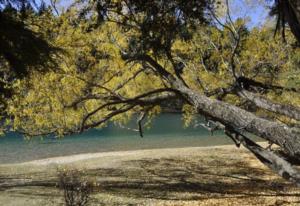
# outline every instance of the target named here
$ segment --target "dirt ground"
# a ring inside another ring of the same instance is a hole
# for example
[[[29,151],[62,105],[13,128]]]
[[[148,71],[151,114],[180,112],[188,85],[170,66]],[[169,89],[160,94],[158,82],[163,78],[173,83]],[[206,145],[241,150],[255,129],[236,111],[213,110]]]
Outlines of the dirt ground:
[[[300,205],[300,190],[290,183],[275,175],[244,149],[237,149],[232,146],[219,146],[221,147],[164,149],[132,151],[128,152],[115,152],[56,158],[20,164],[8,165],[0,165],[0,205],[11,206],[27,205],[32,206],[38,206],[63,205],[63,193],[57,186],[57,173],[63,169],[68,170],[76,168],[84,172],[85,177],[96,184],[90,200],[90,205],[201,205],[277,205]]]

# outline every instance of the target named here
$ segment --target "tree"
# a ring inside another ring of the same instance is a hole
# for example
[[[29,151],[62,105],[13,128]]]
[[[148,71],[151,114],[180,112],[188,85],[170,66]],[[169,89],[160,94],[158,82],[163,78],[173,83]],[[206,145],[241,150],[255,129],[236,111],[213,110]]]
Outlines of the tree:
[[[275,0],[273,7],[271,11],[271,15],[276,15],[277,17],[277,23],[276,30],[279,30],[280,27],[282,27],[282,33],[284,37],[285,28],[285,24],[288,23],[290,27],[292,32],[295,36],[297,39],[299,43],[300,41],[300,1],[298,0],[290,0],[284,1],[286,0]]]
[[[211,130],[222,129],[238,146],[243,145],[253,153],[260,161],[285,178],[299,184],[299,174],[289,161],[273,151],[258,145],[248,137],[249,133],[260,137],[280,147],[287,156],[299,159],[300,149],[300,129],[299,86],[289,77],[293,75],[300,79],[296,69],[298,63],[295,59],[300,51],[289,44],[283,45],[272,34],[268,28],[247,30],[243,18],[233,22],[228,11],[226,21],[222,22],[214,13],[214,7],[206,1],[154,0],[150,1],[122,0],[112,1],[100,0],[92,4],[83,4],[87,6],[79,11],[74,7],[54,21],[60,26],[51,28],[54,44],[65,49],[67,54],[60,63],[61,70],[43,75],[33,71],[27,80],[18,82],[18,95],[12,100],[9,110],[13,120],[14,129],[30,136],[35,136],[53,133],[63,135],[103,126],[107,122],[112,121],[122,124],[139,112],[137,123],[141,137],[143,133],[143,122],[146,115],[152,116],[159,112],[161,103],[179,99],[184,103],[183,109],[187,122],[195,115],[203,115],[209,124],[203,125]],[[287,41],[292,44],[296,40],[287,32]],[[92,12],[91,8],[96,8],[96,13]]]
[[[7,100],[11,98],[14,93],[13,86],[14,82],[27,76],[30,71],[34,69],[43,72],[50,69],[54,69],[57,65],[54,60],[61,51],[60,49],[56,48],[40,34],[34,27],[35,20],[38,16],[42,16],[46,10],[42,11],[44,7],[34,8],[33,5],[37,5],[35,2],[14,0],[15,1],[0,1],[0,25],[1,29],[0,34],[0,107],[1,119],[6,117]]]

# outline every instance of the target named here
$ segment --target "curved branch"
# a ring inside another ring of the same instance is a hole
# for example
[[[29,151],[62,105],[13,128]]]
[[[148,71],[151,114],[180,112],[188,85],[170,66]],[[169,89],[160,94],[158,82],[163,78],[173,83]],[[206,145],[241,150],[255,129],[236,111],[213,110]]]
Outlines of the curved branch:
[[[99,122],[87,127],[87,128],[84,126],[87,120],[101,110],[109,106],[122,104],[126,104],[132,106],[134,106],[130,108],[131,109],[136,106],[138,105],[142,106],[147,105],[152,105],[159,104],[164,100],[176,97],[177,93],[177,91],[173,89],[168,88],[164,88],[160,89],[157,89],[137,96],[133,98],[127,99],[117,99],[114,101],[106,103],[100,106],[91,112],[86,115],[83,119],[81,124],[81,128],[80,130],[82,131],[88,128],[94,127],[99,125],[111,118],[111,117],[121,113],[123,113],[129,110],[130,109],[125,109],[120,109],[111,113],[112,114],[107,116],[109,117],[102,118],[105,120],[100,120]],[[151,96],[155,94],[161,94],[161,95],[152,97]],[[162,96],[162,93],[165,92],[170,92],[168,93]]]
[[[91,128],[96,127],[111,119],[113,117],[119,114],[125,113],[126,112],[134,108],[137,105],[130,105],[126,107],[115,111],[110,113],[110,114],[107,115],[103,118],[98,121],[91,124],[85,125],[85,123],[87,119],[85,118],[83,122],[82,123],[80,130],[80,132],[84,132],[83,131],[88,129]]]

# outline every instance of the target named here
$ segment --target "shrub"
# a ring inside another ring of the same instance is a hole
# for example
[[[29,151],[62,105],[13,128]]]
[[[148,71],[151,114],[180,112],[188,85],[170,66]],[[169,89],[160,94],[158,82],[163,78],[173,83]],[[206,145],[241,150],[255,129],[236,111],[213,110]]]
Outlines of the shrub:
[[[68,206],[87,206],[90,199],[90,196],[93,189],[93,183],[90,181],[85,177],[84,176],[84,172],[77,170],[63,170],[58,172],[58,177],[59,185],[58,183],[59,188],[63,190],[64,196],[65,205]]]

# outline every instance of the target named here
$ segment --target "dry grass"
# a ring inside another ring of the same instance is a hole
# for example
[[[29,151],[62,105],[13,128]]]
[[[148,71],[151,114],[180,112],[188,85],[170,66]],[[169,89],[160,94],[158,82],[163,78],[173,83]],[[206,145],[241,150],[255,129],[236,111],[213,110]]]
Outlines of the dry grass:
[[[204,149],[198,148],[192,148],[165,150],[141,151],[122,156],[114,156],[102,158],[96,158],[60,166],[64,167],[85,169],[87,175],[95,180],[99,184],[92,196],[91,205],[218,205],[300,205],[300,190],[289,183],[276,176],[262,165],[250,154],[244,150],[231,147],[221,147]],[[62,205],[62,192],[56,188],[56,173],[57,165],[51,165],[43,166],[26,164],[24,165],[8,165],[0,167],[0,203],[6,205]]]

